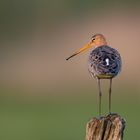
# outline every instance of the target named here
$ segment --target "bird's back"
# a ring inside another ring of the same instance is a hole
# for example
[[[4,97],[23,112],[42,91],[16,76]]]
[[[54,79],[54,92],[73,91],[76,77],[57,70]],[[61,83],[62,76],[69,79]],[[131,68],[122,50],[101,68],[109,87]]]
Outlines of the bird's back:
[[[117,50],[106,45],[104,45],[99,47],[98,47],[91,51],[89,57],[89,72],[96,77],[103,79],[113,78],[114,77],[120,72],[121,68],[121,59],[120,55]]]

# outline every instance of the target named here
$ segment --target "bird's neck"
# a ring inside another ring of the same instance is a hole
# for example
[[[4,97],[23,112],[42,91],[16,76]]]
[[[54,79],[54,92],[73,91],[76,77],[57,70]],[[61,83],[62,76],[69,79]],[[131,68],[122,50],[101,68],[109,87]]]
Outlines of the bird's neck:
[[[102,46],[107,45],[107,42],[100,42],[100,43],[95,45],[94,48],[96,48]]]

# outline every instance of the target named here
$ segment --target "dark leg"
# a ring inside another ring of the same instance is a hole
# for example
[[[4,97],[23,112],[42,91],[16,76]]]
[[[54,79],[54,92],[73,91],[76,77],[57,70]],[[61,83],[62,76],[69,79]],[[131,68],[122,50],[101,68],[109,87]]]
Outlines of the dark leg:
[[[111,113],[111,98],[112,86],[112,79],[110,79],[109,94],[109,113]]]
[[[97,79],[98,83],[99,93],[99,116],[101,116],[101,97],[102,95],[101,90],[100,79],[99,78]]]

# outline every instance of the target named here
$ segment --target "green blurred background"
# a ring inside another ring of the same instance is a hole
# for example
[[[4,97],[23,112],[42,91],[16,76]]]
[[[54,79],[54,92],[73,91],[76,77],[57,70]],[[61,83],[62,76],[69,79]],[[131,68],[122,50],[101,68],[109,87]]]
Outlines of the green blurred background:
[[[67,62],[65,58],[87,43],[92,35],[96,33],[101,33],[105,35],[109,45],[115,48],[121,53],[123,61],[123,68],[121,74],[113,80],[112,112],[116,112],[126,119],[126,126],[124,138],[126,140],[139,139],[140,135],[139,131],[140,103],[140,86],[139,82],[140,78],[139,74],[140,64],[139,60],[140,44],[140,2],[137,0],[85,0],[35,0],[1,0],[0,3],[0,140],[54,140],[58,139],[65,140],[85,140],[85,128],[87,121],[93,117],[98,116],[98,93],[96,80],[91,78],[87,69],[87,57],[88,51],[78,56]],[[108,81],[104,80],[102,84],[103,95],[102,114],[108,114]]]

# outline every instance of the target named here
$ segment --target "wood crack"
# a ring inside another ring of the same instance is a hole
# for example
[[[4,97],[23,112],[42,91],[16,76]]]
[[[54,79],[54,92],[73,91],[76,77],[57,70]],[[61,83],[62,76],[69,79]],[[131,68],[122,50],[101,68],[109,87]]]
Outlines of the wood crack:
[[[86,140],[123,140],[123,132],[125,128],[125,121],[120,115],[116,114],[109,114],[109,115],[98,118],[94,118],[90,120],[87,124],[86,131]]]

